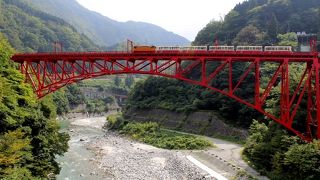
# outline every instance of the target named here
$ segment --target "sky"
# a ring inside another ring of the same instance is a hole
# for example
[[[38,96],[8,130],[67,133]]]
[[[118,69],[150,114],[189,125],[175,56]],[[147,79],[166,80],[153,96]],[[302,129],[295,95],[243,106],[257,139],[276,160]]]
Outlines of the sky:
[[[237,4],[245,0],[77,0],[80,4],[89,9],[100,13],[105,16],[117,21],[123,22],[131,20],[151,23],[160,26],[165,29],[180,35],[192,41],[193,41],[199,31],[203,28],[212,20],[219,20],[222,18]]]

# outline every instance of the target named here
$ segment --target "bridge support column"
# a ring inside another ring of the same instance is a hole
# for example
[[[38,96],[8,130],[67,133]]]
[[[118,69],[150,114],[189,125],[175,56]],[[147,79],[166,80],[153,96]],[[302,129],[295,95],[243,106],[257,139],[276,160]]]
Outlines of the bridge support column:
[[[207,59],[203,58],[201,60],[201,84],[205,86],[205,84],[206,86],[208,82],[207,81],[206,65],[206,60]]]
[[[308,97],[307,102],[308,100],[307,109],[307,120],[306,124],[307,130],[307,136],[312,138],[313,133],[312,126],[314,126],[314,119],[312,115],[315,107],[314,106],[314,102],[312,96],[313,98],[314,89],[312,85],[313,76],[314,72],[314,68],[315,68],[312,63],[307,63],[307,70],[310,72],[308,76],[310,76],[307,82],[306,81],[308,88]]]
[[[175,76],[180,77],[181,77],[181,73],[180,75],[181,69],[181,59],[177,58],[174,58],[172,59],[174,63],[172,65],[175,65],[173,74],[175,74]],[[171,65],[169,67],[168,65],[168,69],[169,69]]]
[[[290,124],[290,99],[289,80],[289,61],[286,57],[284,60],[281,72],[281,95],[280,99],[281,119],[283,121],[288,125]]]
[[[233,84],[232,69],[232,59],[231,58],[227,58],[229,59],[227,60],[229,64],[229,81],[228,79],[229,85],[229,94],[232,95],[233,93]]]
[[[314,63],[315,73],[315,87],[316,103],[316,107],[317,111],[316,113],[317,119],[316,117],[317,132],[316,137],[317,135],[317,139],[320,139],[320,103],[319,80],[320,80],[319,77],[319,60],[318,58],[314,58],[313,65]]]
[[[260,59],[258,58],[256,59],[255,60],[255,105],[257,109],[261,109],[260,94]]]

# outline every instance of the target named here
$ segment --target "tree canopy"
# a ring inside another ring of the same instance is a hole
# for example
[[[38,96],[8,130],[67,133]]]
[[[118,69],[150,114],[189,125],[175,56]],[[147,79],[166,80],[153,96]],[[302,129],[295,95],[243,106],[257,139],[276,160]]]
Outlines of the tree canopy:
[[[9,41],[12,46],[19,51],[28,52],[34,52],[53,51],[53,42],[60,42],[62,45],[64,50],[71,51],[81,51],[99,49],[95,44],[84,35],[80,34],[70,25],[61,19],[35,9],[31,7],[23,1],[19,0],[0,0],[0,28],[2,32]]]
[[[67,142],[69,138],[67,134],[59,132],[59,125],[56,119],[56,109],[51,96],[44,98],[40,101],[38,101],[30,85],[25,83],[23,75],[15,69],[14,64],[10,63],[10,58],[13,52],[13,50],[3,35],[0,34],[0,92],[0,179],[21,179],[46,178],[49,173],[57,174],[60,168],[55,160],[55,155],[62,155],[68,148]]]

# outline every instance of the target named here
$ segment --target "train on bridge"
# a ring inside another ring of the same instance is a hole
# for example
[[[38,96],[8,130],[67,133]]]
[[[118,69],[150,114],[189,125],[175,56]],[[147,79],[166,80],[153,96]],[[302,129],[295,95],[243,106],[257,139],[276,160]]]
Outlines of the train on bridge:
[[[292,47],[290,46],[133,46],[133,52],[136,53],[141,53],[146,52],[144,53],[157,52],[221,52],[240,51],[255,51],[276,52],[292,52]]]

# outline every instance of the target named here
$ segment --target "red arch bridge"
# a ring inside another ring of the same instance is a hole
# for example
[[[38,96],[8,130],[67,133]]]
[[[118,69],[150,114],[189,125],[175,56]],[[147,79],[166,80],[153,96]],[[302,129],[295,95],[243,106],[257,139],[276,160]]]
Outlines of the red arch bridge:
[[[125,74],[144,74],[161,76],[178,79],[196,85],[205,87],[229,97],[258,111],[268,118],[282,125],[303,139],[309,141],[313,139],[320,139],[320,100],[319,77],[319,58],[318,53],[286,52],[244,51],[216,52],[185,51],[183,52],[61,52],[49,53],[17,54],[12,57],[13,61],[20,64],[21,71],[32,85],[36,94],[40,98],[66,85],[83,80],[104,75]],[[237,93],[249,85],[253,91],[242,93]],[[270,104],[279,111],[270,111]],[[276,100],[277,102],[269,103]]]

